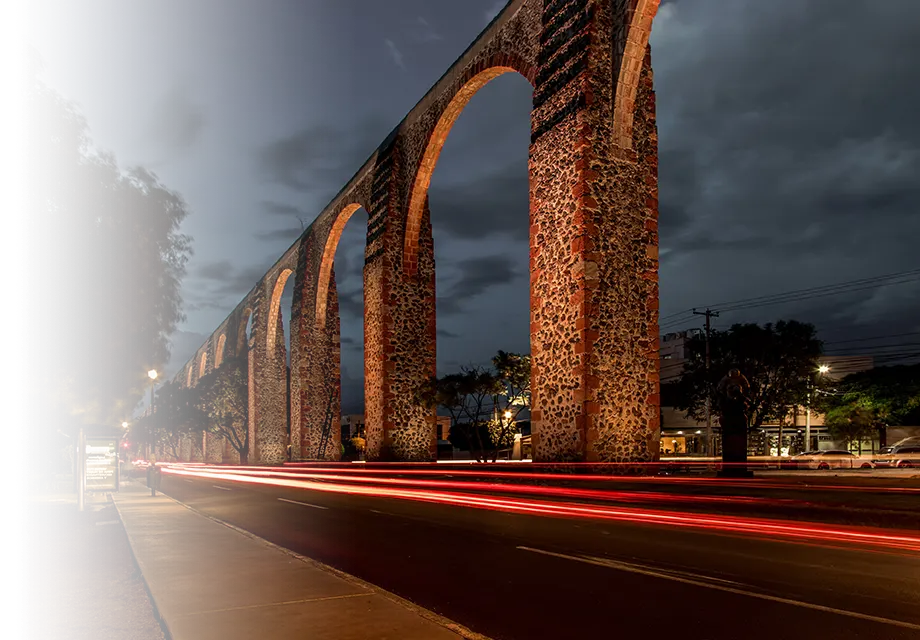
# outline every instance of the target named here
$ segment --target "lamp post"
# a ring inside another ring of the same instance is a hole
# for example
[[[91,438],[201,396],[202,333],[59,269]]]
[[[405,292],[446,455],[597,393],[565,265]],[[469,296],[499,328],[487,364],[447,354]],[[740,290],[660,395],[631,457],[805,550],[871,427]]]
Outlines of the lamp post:
[[[152,421],[154,410],[154,391],[155,381],[158,377],[158,373],[154,368],[146,372],[151,381],[150,394],[150,417]],[[147,434],[145,446],[145,459],[149,459],[150,451],[150,425],[148,422]]]
[[[149,461],[151,452],[156,457],[156,448],[157,444],[155,434],[156,436],[156,431],[153,425],[153,414],[154,392],[154,387],[156,386],[158,374],[156,369],[152,369],[147,372],[147,377],[150,378],[150,438],[151,442],[150,444],[152,451],[148,451],[147,456]]]
[[[805,434],[805,450],[807,451],[811,450],[811,407],[812,389],[813,385],[812,381],[813,377],[809,375],[809,380],[807,400]],[[818,367],[818,374],[823,375],[830,371],[830,366],[823,364]]]

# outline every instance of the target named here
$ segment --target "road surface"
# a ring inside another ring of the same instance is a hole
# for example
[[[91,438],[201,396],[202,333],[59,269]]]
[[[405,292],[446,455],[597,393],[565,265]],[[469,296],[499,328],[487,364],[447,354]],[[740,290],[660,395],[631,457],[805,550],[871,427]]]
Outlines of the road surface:
[[[568,516],[558,517],[366,495],[358,495],[166,473],[162,482],[162,491],[201,512],[251,532],[281,546],[341,569],[496,639],[575,638],[787,639],[792,638],[920,638],[920,551],[847,543],[767,537],[700,528]]]

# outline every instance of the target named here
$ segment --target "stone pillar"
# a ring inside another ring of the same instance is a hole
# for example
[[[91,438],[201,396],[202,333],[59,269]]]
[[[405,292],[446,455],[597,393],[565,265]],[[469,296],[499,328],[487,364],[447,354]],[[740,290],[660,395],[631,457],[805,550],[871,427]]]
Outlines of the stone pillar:
[[[573,0],[562,11],[558,2],[544,4],[539,67],[535,84],[530,155],[531,245],[531,342],[533,361],[533,443],[536,460],[647,461],[658,458],[658,424],[657,139],[650,59],[643,43],[637,64],[628,40],[637,36],[635,7],[653,14],[657,3],[649,0],[616,0],[604,3]],[[627,107],[632,111],[628,124],[621,113]],[[633,89],[619,85],[633,83]]]
[[[182,435],[180,442],[180,460],[183,462],[187,462],[191,461],[192,449],[192,442],[191,437],[187,435]]]
[[[302,435],[302,449],[304,460],[339,460],[341,451],[340,422],[341,406],[340,343],[340,318],[334,268],[329,275],[327,295],[325,324],[320,328],[313,322],[310,337],[309,389],[304,412],[304,427]],[[330,430],[324,452],[320,451],[323,431],[326,427]]]
[[[254,464],[282,464],[287,458],[288,435],[287,430],[288,400],[286,352],[284,345],[282,311],[278,302],[286,278],[292,270],[272,270],[259,288],[261,298],[255,305],[249,354],[250,432],[250,452],[249,463]],[[269,332],[270,328],[275,336],[269,346]]]
[[[204,433],[204,440],[205,462],[212,464],[221,464],[223,461],[223,438],[215,433]]]
[[[190,438],[191,447],[190,458],[190,462],[204,462],[205,460],[203,445],[203,436]]]
[[[369,218],[364,276],[365,298],[365,423],[368,460],[430,460],[436,456],[435,412],[418,406],[414,399],[415,392],[426,377],[435,374],[435,302],[433,244],[427,206],[420,230],[419,249],[415,273],[407,276],[402,263],[405,211],[397,203],[397,183],[399,172],[392,146],[382,154],[374,180]]]

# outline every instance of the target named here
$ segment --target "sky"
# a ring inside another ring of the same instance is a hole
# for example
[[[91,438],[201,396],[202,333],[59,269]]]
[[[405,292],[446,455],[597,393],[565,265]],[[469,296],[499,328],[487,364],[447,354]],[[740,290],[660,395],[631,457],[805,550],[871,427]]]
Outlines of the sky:
[[[182,288],[186,320],[175,335],[167,376],[177,371],[505,3],[492,0],[162,0],[155,2],[34,0],[30,38],[43,63],[42,79],[84,113],[95,145],[113,153],[122,166],[144,165],[186,200],[190,213],[182,229],[194,238],[194,250]],[[662,3],[651,34],[659,132],[662,332],[701,326],[690,310],[742,299],[920,269],[916,240],[920,233],[920,82],[920,4],[914,0],[673,0]],[[527,166],[532,88],[524,78],[506,73],[476,94],[450,133],[432,180],[430,194],[438,290],[438,369],[442,373],[485,362],[498,350],[529,352],[528,204]],[[903,354],[916,349],[920,330],[920,277],[905,276],[892,286],[845,287],[849,292],[722,312],[713,326],[794,318],[815,323],[830,349],[841,340],[895,336],[861,342],[867,353]],[[366,216],[363,210],[349,220],[335,257],[342,329],[343,414],[362,411],[362,270]]]

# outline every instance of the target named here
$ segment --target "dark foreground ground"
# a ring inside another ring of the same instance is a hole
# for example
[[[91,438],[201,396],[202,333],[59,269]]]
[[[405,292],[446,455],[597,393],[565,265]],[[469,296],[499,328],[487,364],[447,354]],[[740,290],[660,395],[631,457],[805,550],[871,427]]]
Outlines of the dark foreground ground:
[[[30,581],[28,585],[31,627],[26,637],[32,640],[162,640],[164,636],[158,623],[119,517],[112,502],[90,500],[84,512],[78,512],[74,495],[33,500],[30,504],[29,553]]]

